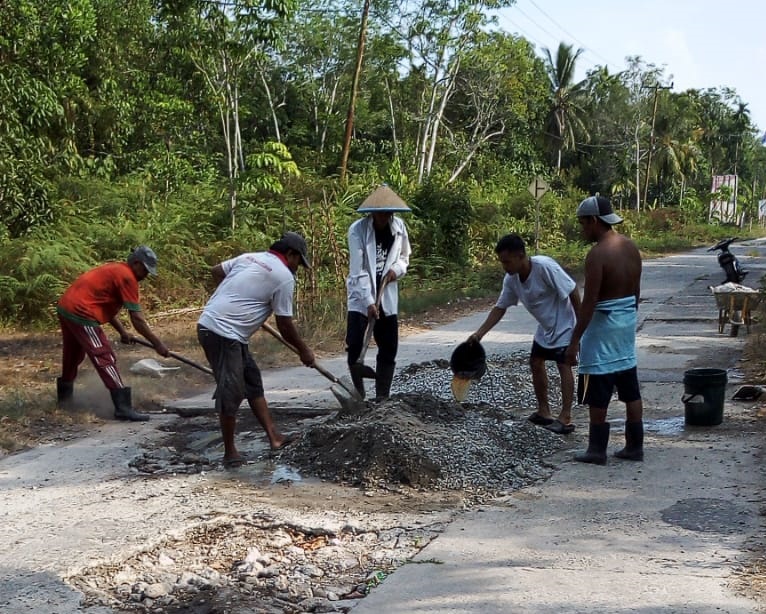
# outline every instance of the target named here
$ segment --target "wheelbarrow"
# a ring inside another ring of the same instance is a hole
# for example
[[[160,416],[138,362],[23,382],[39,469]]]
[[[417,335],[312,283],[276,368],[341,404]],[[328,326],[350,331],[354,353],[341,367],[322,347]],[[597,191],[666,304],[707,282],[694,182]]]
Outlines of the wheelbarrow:
[[[740,328],[743,324],[749,334],[752,321],[752,310],[758,306],[762,296],[759,291],[739,284],[727,283],[717,286],[709,286],[716,301],[718,309],[718,321],[719,333],[724,333],[726,324],[730,324],[730,337],[737,337]]]

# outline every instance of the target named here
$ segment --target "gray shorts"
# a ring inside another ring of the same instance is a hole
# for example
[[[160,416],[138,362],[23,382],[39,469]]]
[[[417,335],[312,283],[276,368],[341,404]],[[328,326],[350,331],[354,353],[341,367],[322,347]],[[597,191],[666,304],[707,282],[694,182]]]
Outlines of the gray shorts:
[[[199,325],[197,329],[198,340],[213,371],[217,386],[214,396],[216,409],[224,415],[231,416],[235,415],[240,405],[244,399],[253,399],[263,397],[264,391],[261,373],[246,344],[223,337]]]

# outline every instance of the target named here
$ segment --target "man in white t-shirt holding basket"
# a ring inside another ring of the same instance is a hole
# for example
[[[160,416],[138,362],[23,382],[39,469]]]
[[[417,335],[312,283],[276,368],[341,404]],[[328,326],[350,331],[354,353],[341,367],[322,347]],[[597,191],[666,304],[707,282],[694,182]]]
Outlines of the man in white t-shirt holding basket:
[[[574,376],[572,366],[566,362],[566,353],[576,321],[576,315],[580,305],[580,297],[575,282],[554,259],[544,255],[527,256],[524,240],[516,234],[509,234],[500,239],[495,249],[498,259],[506,273],[501,293],[496,304],[478,330],[470,336],[468,342],[478,343],[503,317],[508,307],[521,303],[538,322],[530,355],[530,365],[534,390],[537,402],[537,410],[528,417],[528,421],[560,434],[570,434],[575,428],[571,421],[571,412],[574,396]],[[555,420],[552,416],[548,399],[548,378],[546,368],[546,361],[555,361],[560,375],[562,403],[561,411]]]

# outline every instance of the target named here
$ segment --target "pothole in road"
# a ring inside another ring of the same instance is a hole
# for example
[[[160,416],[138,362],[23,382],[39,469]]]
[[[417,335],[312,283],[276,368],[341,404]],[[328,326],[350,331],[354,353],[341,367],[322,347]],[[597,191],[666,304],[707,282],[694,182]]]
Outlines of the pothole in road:
[[[121,611],[203,614],[249,612],[278,613],[348,611],[356,599],[361,598],[395,569],[413,557],[443,530],[444,526],[398,527],[375,531],[359,531],[350,525],[337,533],[286,524],[267,516],[249,516],[216,518],[189,529],[180,536],[166,539],[158,545],[118,563],[95,566],[69,578],[68,582],[86,594],[84,606],[106,606]]]
[[[361,487],[346,509],[361,509],[369,494],[392,493],[406,497],[411,493],[435,500],[457,494],[454,505],[470,505],[548,478],[556,467],[545,459],[567,444],[567,438],[530,424],[525,417],[536,407],[526,356],[491,361],[486,378],[474,384],[471,402],[459,404],[449,398],[450,370],[442,364],[413,365],[404,370],[391,399],[368,403],[351,415],[335,412],[328,416],[298,417],[289,422],[284,414],[278,417],[279,428],[303,431],[298,441],[275,456],[269,453],[262,433],[248,412],[241,412],[237,440],[252,462],[240,470],[216,473],[222,496],[235,479],[250,488],[273,483],[298,485],[279,502],[283,506],[306,504],[300,493],[320,492],[330,484]],[[413,526],[401,520],[401,501],[391,509],[400,526],[381,531],[348,530],[332,533],[261,516],[219,519],[191,528],[178,538],[167,537],[160,545],[110,565],[93,566],[70,580],[87,595],[87,603],[151,612],[275,612],[344,611],[350,606],[343,601],[363,597],[367,589],[419,551],[441,530],[441,526]],[[134,459],[133,468],[142,475],[205,471],[217,467],[220,442],[216,415],[205,415],[174,425],[163,445]],[[559,383],[551,372],[552,402]]]

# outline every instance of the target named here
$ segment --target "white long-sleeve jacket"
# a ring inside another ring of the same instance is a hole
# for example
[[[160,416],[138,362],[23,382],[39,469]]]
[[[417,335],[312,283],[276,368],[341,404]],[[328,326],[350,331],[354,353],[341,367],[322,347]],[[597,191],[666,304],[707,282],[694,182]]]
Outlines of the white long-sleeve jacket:
[[[349,261],[349,274],[347,278],[347,307],[349,311],[356,311],[366,315],[368,306],[375,303],[377,294],[376,279],[376,243],[372,215],[368,215],[350,225],[348,233]],[[394,240],[385,263],[381,278],[393,269],[398,279],[405,275],[408,267],[411,248],[406,227],[403,221],[394,215],[389,222]],[[398,314],[398,283],[394,281],[385,287],[381,301],[381,308],[386,315]]]

